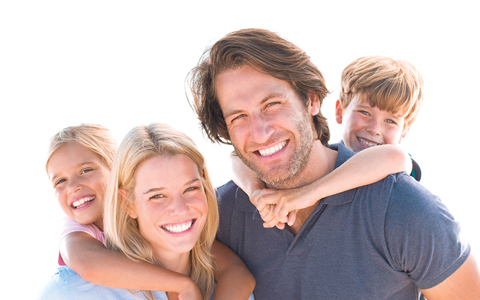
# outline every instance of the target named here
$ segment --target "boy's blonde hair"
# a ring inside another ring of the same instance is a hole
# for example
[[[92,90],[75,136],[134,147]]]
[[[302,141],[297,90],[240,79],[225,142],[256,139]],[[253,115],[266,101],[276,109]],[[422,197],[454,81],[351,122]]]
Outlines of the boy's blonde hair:
[[[404,112],[405,125],[409,127],[414,122],[423,103],[424,91],[424,83],[423,78],[419,71],[412,65],[408,62],[381,56],[369,56],[356,59],[346,67],[342,73],[341,82],[340,101],[344,109],[348,106],[353,98],[358,95],[360,101],[368,102],[373,107],[394,113]]]
[[[148,126],[139,126],[131,130],[126,136],[120,146],[112,169],[110,182],[105,195],[105,205],[104,226],[107,243],[110,248],[122,252],[132,259],[151,263],[153,259],[153,253],[149,243],[143,238],[139,231],[137,220],[130,217],[126,211],[134,204],[135,171],[141,162],[156,156],[171,156],[179,154],[186,155],[197,165],[206,196],[208,211],[205,225],[190,255],[191,269],[191,277],[197,285],[205,299],[209,299],[214,287],[213,264],[210,250],[216,235],[219,219],[215,192],[209,177],[203,157],[196,147],[193,141],[186,135],[167,125],[155,123]],[[125,196],[120,195],[119,187],[127,191]],[[152,298],[151,291],[144,294]]]
[[[117,144],[110,131],[101,125],[91,124],[79,124],[81,125],[67,127],[61,130],[52,137],[48,149],[46,163],[46,169],[48,166],[49,160],[56,150],[57,150],[63,145],[69,142],[75,142],[84,147],[90,150],[101,157],[104,164],[110,169],[111,169],[117,149]]]

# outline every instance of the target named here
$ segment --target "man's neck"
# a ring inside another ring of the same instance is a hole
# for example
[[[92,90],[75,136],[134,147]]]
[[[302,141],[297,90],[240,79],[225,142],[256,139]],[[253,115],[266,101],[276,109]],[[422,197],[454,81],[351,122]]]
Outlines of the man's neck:
[[[322,145],[320,141],[316,140],[314,144],[306,168],[299,174],[281,186],[273,187],[276,189],[285,189],[298,188],[312,183],[327,175],[334,170],[338,152]],[[289,227],[293,234],[296,235],[305,222],[318,205],[320,199],[317,200],[313,206],[298,210],[295,223]],[[272,188],[272,186],[267,186],[268,188]]]

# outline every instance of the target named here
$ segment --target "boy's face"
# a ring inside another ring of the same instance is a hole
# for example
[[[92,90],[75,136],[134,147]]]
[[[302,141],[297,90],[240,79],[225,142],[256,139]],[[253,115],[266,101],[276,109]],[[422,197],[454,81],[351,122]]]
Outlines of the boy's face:
[[[355,152],[374,146],[384,144],[398,144],[402,141],[409,129],[405,124],[404,113],[400,112],[395,114],[372,106],[366,101],[360,101],[357,94],[346,108],[343,108],[339,100],[337,100],[335,112],[337,123],[344,125],[343,141],[348,148]]]

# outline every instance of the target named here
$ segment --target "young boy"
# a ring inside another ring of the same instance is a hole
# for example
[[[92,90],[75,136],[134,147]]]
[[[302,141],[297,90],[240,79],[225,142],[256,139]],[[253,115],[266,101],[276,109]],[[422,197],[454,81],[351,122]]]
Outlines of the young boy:
[[[360,58],[352,62],[344,69],[341,79],[341,89],[339,98],[336,103],[335,115],[337,123],[344,125],[343,142],[352,151],[357,152],[373,146],[388,144],[398,145],[404,138],[415,120],[422,105],[424,94],[423,90],[424,86],[423,78],[416,68],[408,62],[381,56],[370,56]],[[421,172],[417,163],[412,160],[413,166],[412,176],[419,182],[421,178]]]
[[[285,223],[294,224],[297,209],[309,207],[319,199],[350,189],[375,182],[390,174],[404,171],[411,172],[412,177],[420,182],[421,170],[417,163],[397,147],[393,146],[371,147],[385,144],[397,145],[403,140],[417,116],[423,102],[423,78],[416,68],[407,62],[380,56],[361,57],[349,64],[342,73],[340,98],[336,103],[335,113],[337,123],[344,125],[343,142],[351,151],[358,152],[365,149],[370,149],[355,156],[329,175],[309,185],[297,189],[277,191],[266,189],[263,183],[233,154],[232,163],[234,171],[234,180],[250,197],[251,202],[256,205],[264,221],[264,227],[277,227],[283,230]],[[379,168],[367,168],[373,164]]]

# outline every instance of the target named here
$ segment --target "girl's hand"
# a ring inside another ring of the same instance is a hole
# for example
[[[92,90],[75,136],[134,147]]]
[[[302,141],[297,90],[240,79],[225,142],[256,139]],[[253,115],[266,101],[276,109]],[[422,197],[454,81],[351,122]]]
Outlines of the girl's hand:
[[[196,284],[191,280],[187,281],[186,282],[186,283],[182,289],[177,292],[179,293],[171,292],[167,292],[167,298],[170,300],[188,300],[192,299],[197,300],[203,300],[202,296]]]

